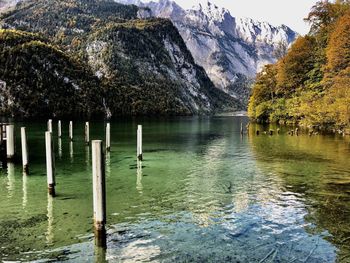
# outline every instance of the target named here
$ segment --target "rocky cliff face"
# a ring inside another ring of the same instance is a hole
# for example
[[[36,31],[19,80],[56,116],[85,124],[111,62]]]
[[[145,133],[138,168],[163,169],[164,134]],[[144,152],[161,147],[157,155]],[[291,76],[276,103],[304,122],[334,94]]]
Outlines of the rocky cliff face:
[[[116,0],[125,4],[134,4],[138,6],[147,7],[151,9],[152,15],[158,17],[169,18],[174,23],[192,54],[196,63],[205,69],[209,77],[216,86],[232,96],[239,98],[246,102],[250,84],[252,79],[261,68],[265,65],[276,61],[276,54],[281,44],[289,46],[295,39],[298,34],[285,25],[277,26],[273,26],[265,22],[260,22],[247,18],[237,18],[232,16],[228,10],[224,8],[220,8],[209,2],[205,5],[199,5],[186,11],[174,2],[169,0],[161,0],[158,2],[144,2],[137,0]]]

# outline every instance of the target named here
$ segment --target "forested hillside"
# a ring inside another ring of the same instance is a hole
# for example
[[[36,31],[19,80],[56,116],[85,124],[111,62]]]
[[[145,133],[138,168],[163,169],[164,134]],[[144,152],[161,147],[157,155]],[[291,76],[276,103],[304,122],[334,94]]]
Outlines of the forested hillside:
[[[102,101],[103,91],[99,86],[99,80],[93,76],[92,71],[76,61],[70,58],[57,48],[47,43],[47,41],[35,34],[12,30],[0,30],[0,82],[1,105],[0,109],[3,116],[20,116],[24,118],[46,116],[49,112],[54,116],[60,116],[64,117],[73,116],[103,116],[104,110]]]
[[[254,86],[253,93],[250,99],[248,113],[251,119],[261,122],[298,123],[302,125],[317,127],[323,129],[344,129],[350,127],[350,2],[338,0],[336,2],[320,1],[314,6],[306,19],[311,25],[311,30],[308,35],[299,37],[289,50],[287,54],[275,64],[266,66],[258,75]]]

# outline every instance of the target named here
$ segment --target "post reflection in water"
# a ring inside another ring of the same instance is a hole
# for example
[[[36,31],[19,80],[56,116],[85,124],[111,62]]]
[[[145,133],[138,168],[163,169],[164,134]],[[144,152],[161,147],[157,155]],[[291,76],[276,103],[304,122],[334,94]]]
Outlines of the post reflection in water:
[[[58,138],[58,155],[61,160],[62,157],[62,139],[60,138]]]
[[[74,154],[73,145],[73,141],[70,141],[69,146],[70,159],[72,163],[74,160]]]
[[[7,162],[7,173],[8,181],[7,186],[8,194],[8,198],[11,198],[13,195],[15,188],[15,167],[14,163],[9,162],[8,164]]]
[[[94,252],[94,262],[97,263],[103,263],[107,262],[106,257],[106,252],[107,248],[105,247],[97,246],[95,241]]]
[[[142,161],[137,160],[137,175],[136,188],[141,195],[142,193],[143,188],[142,181],[142,175],[143,177],[142,170]]]
[[[111,157],[110,152],[106,152],[106,177],[109,178],[111,173]]]
[[[24,171],[23,174],[23,184],[22,189],[23,191],[22,206],[25,211],[26,208],[28,199],[27,196],[27,175]]]
[[[88,170],[90,166],[90,147],[91,146],[87,145],[85,147],[85,161],[87,168]]]
[[[47,223],[48,221],[46,236],[46,243],[49,245],[53,245],[54,243],[53,223],[54,222],[53,209],[53,198],[49,193],[48,195],[47,212]]]

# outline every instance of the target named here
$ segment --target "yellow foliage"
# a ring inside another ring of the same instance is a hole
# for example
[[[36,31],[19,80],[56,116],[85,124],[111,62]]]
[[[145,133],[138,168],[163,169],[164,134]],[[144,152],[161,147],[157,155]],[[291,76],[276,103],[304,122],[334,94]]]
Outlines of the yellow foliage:
[[[332,74],[339,72],[347,68],[350,62],[350,13],[346,14],[337,21],[334,32],[332,32],[327,50],[327,58],[328,62],[327,66],[327,70]]]
[[[248,111],[250,117],[255,120],[274,122],[278,121],[289,122],[298,122],[304,125],[316,126],[322,128],[337,128],[341,129],[350,128],[350,6],[348,2],[339,0],[334,3],[324,1],[317,3],[310,14],[308,20],[313,24],[313,30],[311,34],[298,38],[289,50],[287,54],[274,65],[265,68],[278,70],[270,71],[268,76],[266,72],[258,75],[249,104]]]

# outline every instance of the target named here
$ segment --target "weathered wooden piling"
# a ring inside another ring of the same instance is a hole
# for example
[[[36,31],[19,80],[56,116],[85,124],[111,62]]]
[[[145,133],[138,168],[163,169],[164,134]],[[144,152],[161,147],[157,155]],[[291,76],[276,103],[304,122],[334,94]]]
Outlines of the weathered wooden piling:
[[[69,137],[70,141],[73,141],[73,123],[71,120],[69,123]]]
[[[110,151],[111,147],[110,131],[110,124],[109,121],[106,125],[106,151]]]
[[[142,125],[138,125],[137,134],[137,159],[141,161],[143,160],[142,147]]]
[[[90,137],[89,126],[89,122],[85,122],[85,144],[88,145],[89,145],[90,141]]]
[[[92,164],[93,186],[93,211],[94,224],[95,240],[95,244],[99,246],[106,246],[106,234],[105,230],[106,218],[106,202],[105,179],[105,165],[103,149],[102,140],[93,140],[91,144],[92,144]]]
[[[240,134],[243,135],[244,133],[243,127],[243,123],[241,123]]]
[[[15,146],[14,129],[14,125],[7,125],[6,128],[6,155],[8,160],[10,160],[14,159],[15,155]]]
[[[59,120],[58,123],[58,138],[61,138],[62,136],[62,131],[61,120]]]
[[[51,132],[52,133],[53,132],[52,125],[52,119],[49,119],[47,123],[47,131]]]
[[[54,155],[53,148],[52,133],[48,131],[46,132],[45,133],[46,153],[46,161],[47,173],[47,177],[48,191],[50,195],[55,196],[55,184],[56,186],[55,179],[55,168]]]
[[[22,158],[23,172],[26,174],[28,174],[29,170],[28,155],[27,138],[26,133],[26,129],[25,127],[21,127],[21,142],[22,154]]]

